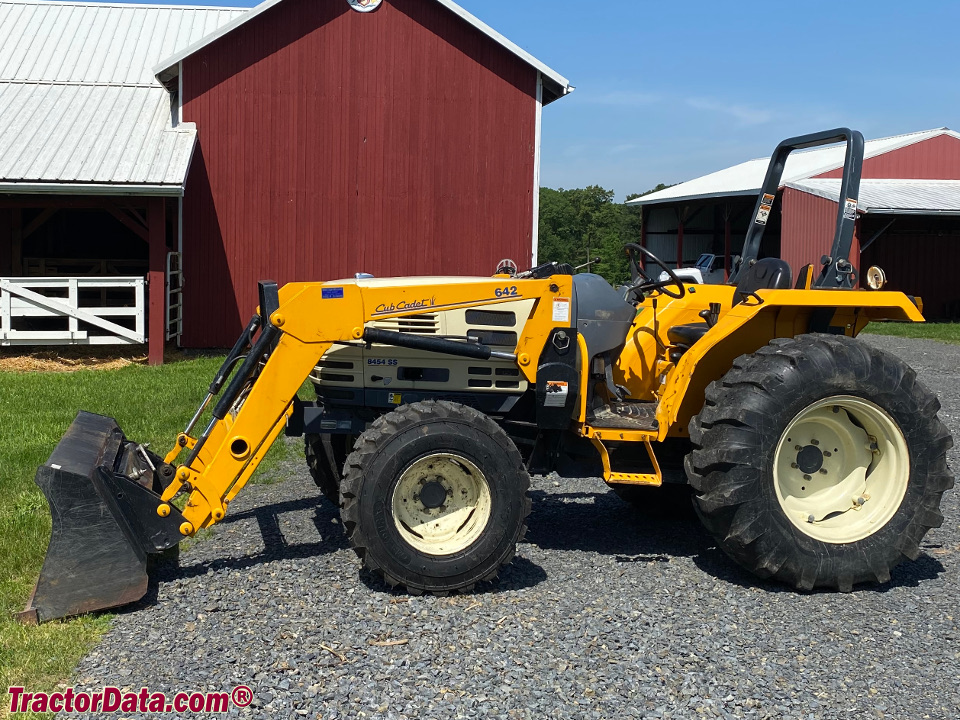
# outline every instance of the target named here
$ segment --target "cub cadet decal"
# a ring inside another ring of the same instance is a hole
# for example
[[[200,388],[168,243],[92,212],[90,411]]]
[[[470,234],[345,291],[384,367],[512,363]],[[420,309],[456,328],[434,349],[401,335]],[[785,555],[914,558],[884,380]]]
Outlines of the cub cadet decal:
[[[491,298],[471,299],[453,303],[441,304],[435,304],[435,297],[410,302],[402,301],[395,303],[385,303],[378,305],[371,317],[380,317],[400,314],[414,310],[443,310],[464,307],[473,307],[487,303],[492,303],[505,300],[521,299],[524,297],[517,286],[509,286],[504,288],[500,288],[495,291],[496,296]]]
[[[425,298],[420,300],[410,301],[401,301],[394,303],[378,305],[373,315],[379,315],[418,309],[429,308],[435,306],[435,296],[431,298]]]

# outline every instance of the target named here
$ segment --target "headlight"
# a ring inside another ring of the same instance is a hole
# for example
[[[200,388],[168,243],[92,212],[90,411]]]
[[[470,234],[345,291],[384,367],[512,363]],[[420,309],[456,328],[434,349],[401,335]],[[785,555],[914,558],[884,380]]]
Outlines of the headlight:
[[[873,290],[881,290],[887,283],[887,278],[883,269],[877,266],[873,266],[868,269],[866,276],[866,282],[868,287]]]

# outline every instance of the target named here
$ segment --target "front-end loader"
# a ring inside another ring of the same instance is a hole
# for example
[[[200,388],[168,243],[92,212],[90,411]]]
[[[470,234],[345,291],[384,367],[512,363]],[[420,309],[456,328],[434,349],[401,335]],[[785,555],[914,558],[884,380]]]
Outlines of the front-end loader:
[[[551,262],[512,276],[375,279],[260,286],[260,306],[211,385],[206,399],[164,458],[125,437],[112,419],[81,412],[36,477],[54,517],[50,545],[36,588],[22,619],[35,622],[126,604],[146,593],[148,559],[221,520],[279,434],[305,435],[310,469],[324,494],[339,506],[347,537],[366,567],[412,593],[465,591],[491,578],[511,559],[527,525],[529,472],[572,472],[593,461],[606,482],[624,496],[663,484],[662,460],[680,452],[697,513],[720,547],[746,569],[805,591],[820,587],[849,591],[859,582],[885,582],[902,558],[916,559],[924,533],[941,524],[940,496],[955,483],[945,461],[953,440],[937,416],[939,403],[903,362],[855,339],[872,320],[922,321],[921,302],[902,293],[858,288],[858,271],[849,260],[864,147],[861,134],[843,129],[786,140],[772,157],[738,267],[728,285],[688,285],[644,246],[628,244],[633,280],[617,290],[598,276]],[[818,273],[809,265],[795,278],[784,260],[759,257],[760,241],[790,151],[839,142],[847,147],[835,237]],[[316,387],[317,400],[300,400],[297,391],[309,376]]]

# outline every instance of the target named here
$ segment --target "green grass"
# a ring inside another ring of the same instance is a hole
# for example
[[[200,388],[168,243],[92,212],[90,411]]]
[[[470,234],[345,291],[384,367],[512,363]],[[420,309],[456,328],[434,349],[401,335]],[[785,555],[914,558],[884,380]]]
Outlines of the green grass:
[[[930,339],[952,344],[960,344],[960,323],[935,322],[921,323],[887,321],[870,323],[863,332],[871,334],[887,335],[911,338]]]
[[[116,370],[97,370],[68,373],[0,373],[0,569],[0,689],[0,717],[6,717],[8,706],[7,688],[16,684],[35,691],[49,690],[68,678],[74,666],[109,626],[109,616],[101,615],[45,624],[38,627],[23,627],[11,618],[12,613],[22,610],[42,565],[50,530],[50,518],[46,502],[33,480],[37,467],[45,461],[80,408],[114,417],[129,439],[150,443],[153,450],[164,456],[201,400],[222,358],[205,357],[156,367],[135,365]],[[280,439],[260,466],[268,470],[293,451]]]

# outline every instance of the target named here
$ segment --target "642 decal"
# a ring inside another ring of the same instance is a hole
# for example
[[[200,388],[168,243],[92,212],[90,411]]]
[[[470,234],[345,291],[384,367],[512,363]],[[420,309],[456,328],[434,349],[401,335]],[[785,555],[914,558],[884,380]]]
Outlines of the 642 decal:
[[[518,289],[517,286],[510,286],[502,288],[497,288],[494,295],[498,298],[509,297],[519,297]]]

